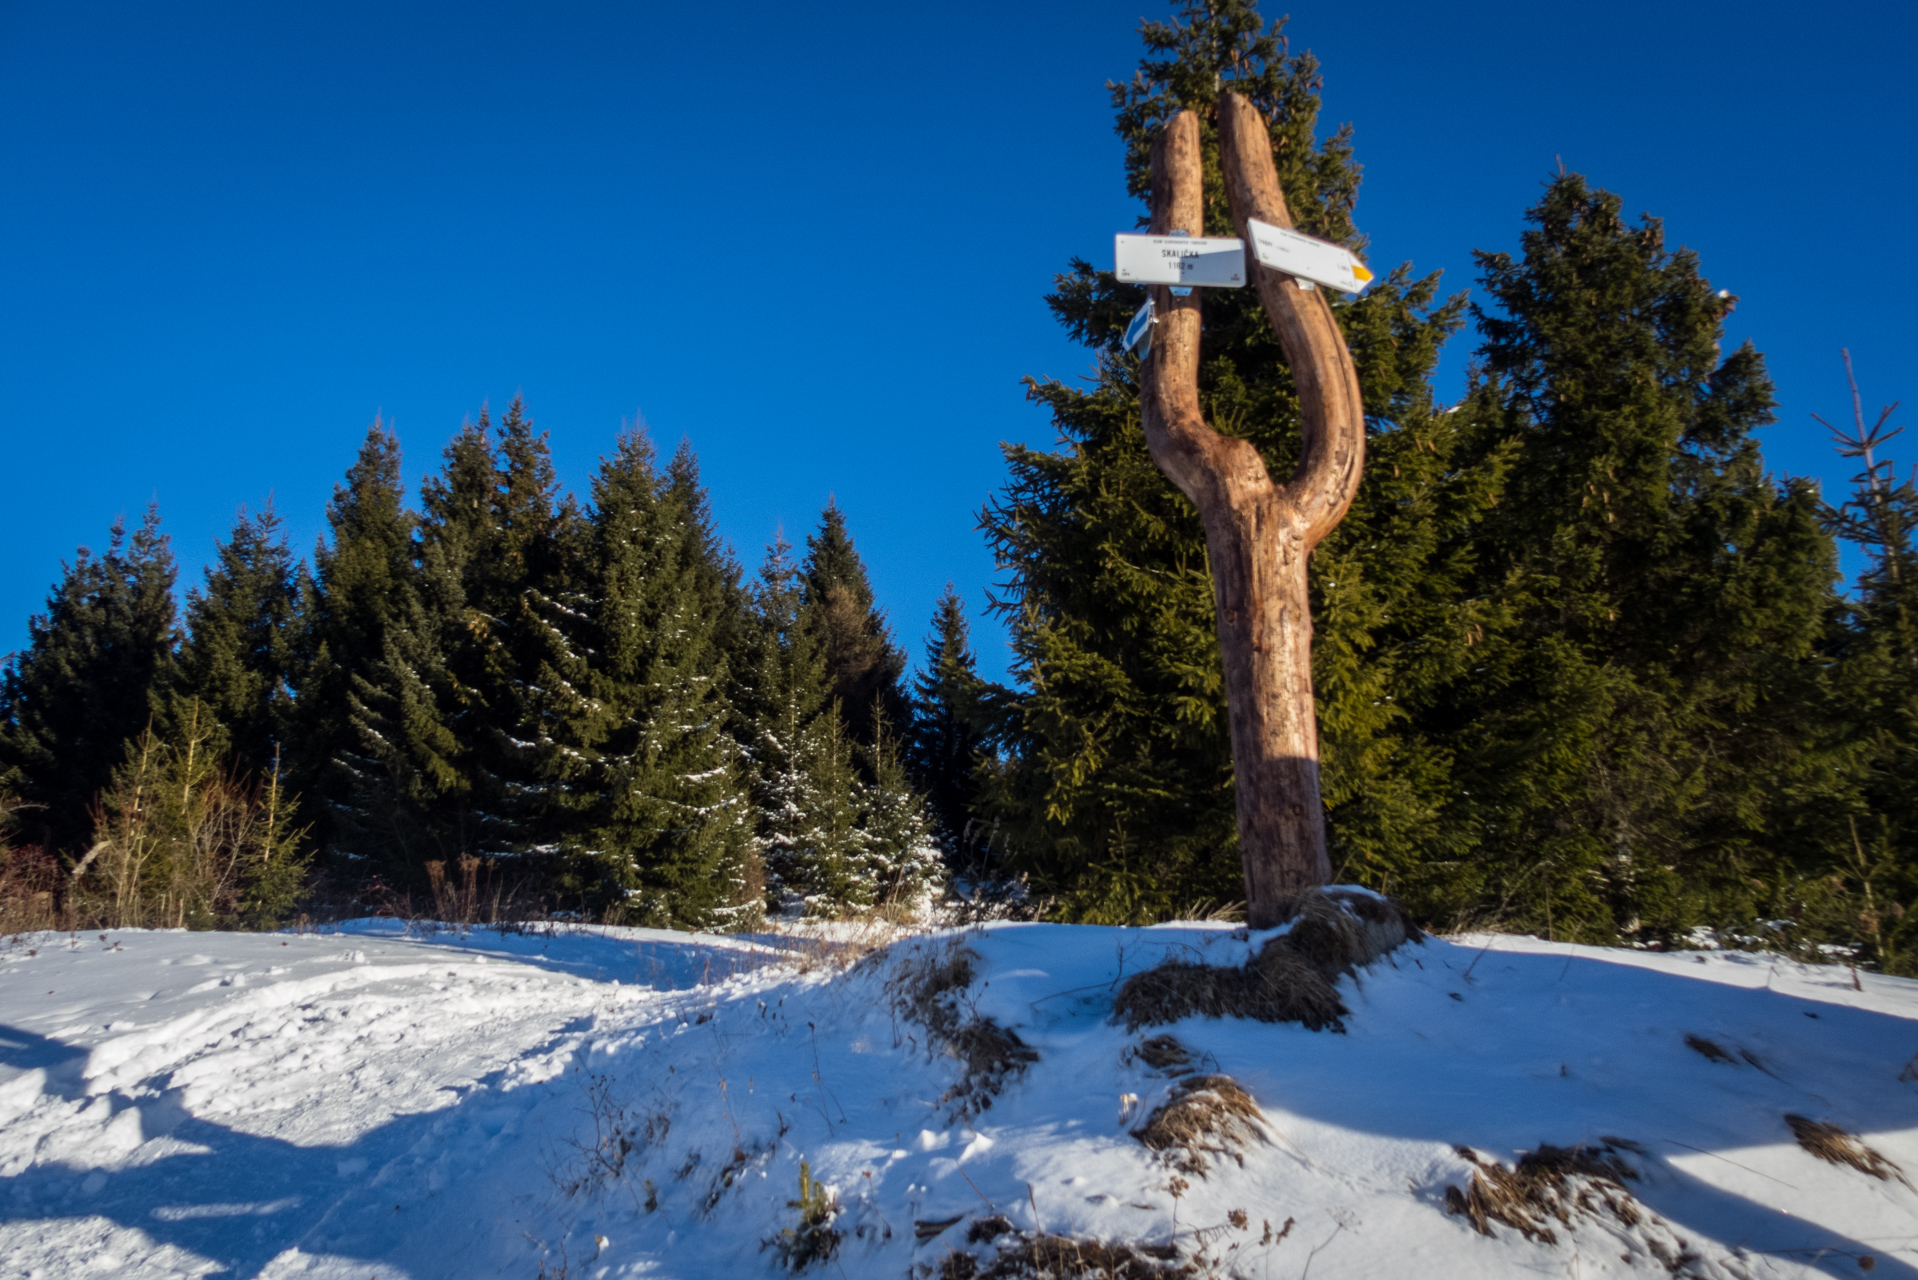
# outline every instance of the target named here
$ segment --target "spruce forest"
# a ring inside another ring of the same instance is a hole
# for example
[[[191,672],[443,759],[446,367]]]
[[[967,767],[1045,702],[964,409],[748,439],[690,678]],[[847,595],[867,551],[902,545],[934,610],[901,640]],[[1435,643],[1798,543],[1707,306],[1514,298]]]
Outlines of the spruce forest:
[[[959,594],[935,601],[917,661],[875,601],[860,543],[830,503],[798,546],[779,540],[749,564],[717,534],[695,456],[627,429],[580,494],[564,492],[526,404],[467,422],[416,494],[402,486],[400,440],[377,421],[332,494],[323,541],[303,559],[272,509],[242,513],[200,582],[181,585],[157,508],[68,563],[0,676],[0,785],[7,821],[0,927],[273,927],[298,918],[387,911],[457,919],[559,917],[700,930],[753,930],[770,915],[918,917],[956,901],[1064,920],[1116,924],[1231,915],[1243,894],[1212,587],[1198,515],[1147,455],[1126,325],[1146,295],[1089,260],[1065,263],[1046,302],[1095,365],[1090,380],[1027,382],[1058,433],[1052,446],[1004,445],[1006,478],[977,514],[1001,574],[988,605],[1011,639],[1011,680],[982,679]],[[1506,227],[1488,228],[1469,293],[1372,258],[1378,281],[1361,297],[1332,297],[1367,404],[1368,460],[1357,503],[1312,560],[1316,679],[1333,880],[1387,891],[1432,929],[1493,928],[1570,941],[1678,946],[1699,935],[1918,973],[1918,478],[1898,468],[1891,413],[1838,422],[1833,445],[1861,469],[1842,495],[1767,469],[1756,433],[1781,418],[1760,351],[1724,345],[1733,298],[1622,196],[1563,171]],[[1208,235],[1234,235],[1221,192],[1212,108],[1228,84],[1270,120],[1280,180],[1301,230],[1366,253],[1352,136],[1319,128],[1320,70],[1247,0],[1213,0],[1142,28],[1148,57],[1112,94],[1132,196],[1149,197],[1152,137],[1185,108],[1207,120]],[[1208,421],[1255,444],[1279,476],[1300,449],[1297,397],[1250,289],[1207,294],[1202,392]],[[1465,394],[1442,404],[1432,384],[1444,343],[1473,352]]]

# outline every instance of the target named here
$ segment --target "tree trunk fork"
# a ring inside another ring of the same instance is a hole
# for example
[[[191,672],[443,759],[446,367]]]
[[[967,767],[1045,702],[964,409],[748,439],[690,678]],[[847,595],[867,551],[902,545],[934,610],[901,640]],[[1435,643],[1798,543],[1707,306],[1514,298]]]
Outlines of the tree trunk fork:
[[[1286,920],[1298,894],[1329,881],[1311,664],[1307,568],[1311,551],[1346,513],[1357,490],[1364,459],[1364,412],[1354,365],[1325,295],[1256,263],[1248,252],[1248,268],[1293,374],[1303,416],[1303,449],[1298,467],[1283,486],[1273,481],[1255,445],[1217,433],[1203,421],[1198,390],[1201,319],[1199,291],[1179,299],[1155,285],[1156,328],[1140,379],[1144,430],[1153,461],[1200,510],[1211,560],[1233,753],[1237,821],[1250,926],[1265,929]],[[1247,221],[1253,218],[1287,229],[1293,225],[1274,167],[1266,122],[1250,102],[1230,92],[1222,94],[1217,113],[1228,198],[1237,233],[1250,244]],[[1186,110],[1170,120],[1152,148],[1152,232],[1204,234],[1200,122]]]

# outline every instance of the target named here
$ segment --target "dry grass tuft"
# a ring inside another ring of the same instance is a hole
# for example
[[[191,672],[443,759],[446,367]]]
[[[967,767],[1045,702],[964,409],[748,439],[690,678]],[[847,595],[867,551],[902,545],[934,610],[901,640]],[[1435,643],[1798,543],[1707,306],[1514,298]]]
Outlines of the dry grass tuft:
[[[1338,978],[1366,967],[1408,940],[1422,940],[1422,934],[1397,904],[1380,896],[1346,889],[1318,889],[1299,898],[1289,931],[1272,939],[1241,968],[1229,969],[1176,959],[1131,976],[1114,999],[1114,1014],[1130,1029],[1176,1022],[1195,1013],[1209,1017],[1240,1017],[1269,1022],[1299,1022],[1313,1030],[1340,1030],[1347,1011],[1335,987]]]
[[[1773,1074],[1762,1057],[1749,1048],[1737,1045],[1735,1054],[1719,1043],[1707,1038],[1688,1033],[1685,1037],[1686,1045],[1712,1062],[1736,1066],[1742,1063],[1769,1075]]]
[[[1712,1062],[1736,1065],[1734,1057],[1719,1044],[1707,1038],[1688,1033],[1685,1037],[1686,1045]]]
[[[1213,1075],[1183,1079],[1175,1086],[1171,1098],[1159,1107],[1133,1133],[1148,1149],[1162,1153],[1173,1169],[1203,1178],[1209,1169],[1208,1157],[1230,1157],[1243,1166],[1243,1148],[1253,1142],[1264,1140],[1262,1113],[1252,1098],[1228,1075]]]
[[[1173,959],[1129,977],[1114,997],[1114,1013],[1129,1029],[1173,1023],[1195,1013],[1208,1017],[1249,1016],[1246,975],[1244,969],[1216,967],[1182,959]]]
[[[1787,1114],[1784,1118],[1802,1149],[1829,1163],[1846,1165],[1879,1179],[1906,1182],[1899,1167],[1851,1134],[1835,1126],[1794,1114]]]
[[[1012,1078],[1023,1072],[1040,1057],[1012,1030],[1002,1027],[990,1018],[976,1016],[961,1023],[945,1039],[945,1050],[962,1064],[963,1078],[942,1097],[942,1102],[956,1102],[963,1113],[971,1115],[990,1109],[994,1099]]]
[[[1133,1052],[1135,1057],[1149,1068],[1167,1075],[1178,1075],[1188,1073],[1192,1070],[1193,1056],[1188,1048],[1171,1035],[1159,1035],[1144,1040]]]
[[[1455,1186],[1446,1188],[1446,1212],[1465,1216],[1478,1233],[1494,1237],[1490,1222],[1497,1221],[1542,1244],[1557,1244],[1551,1221],[1570,1226],[1575,1216],[1606,1212],[1627,1227],[1636,1225],[1643,1215],[1639,1205],[1622,1184],[1639,1176],[1620,1156],[1621,1151],[1638,1152],[1637,1145],[1609,1136],[1596,1144],[1563,1148],[1544,1144],[1520,1157],[1514,1169],[1482,1159],[1469,1148],[1457,1147],[1458,1154],[1475,1166],[1464,1192]]]
[[[971,949],[956,940],[941,950],[929,950],[907,965],[894,980],[895,996],[906,1001],[900,1012],[923,1023],[938,1016],[944,997],[970,987],[976,975],[975,966],[981,957]]]
[[[990,1261],[984,1263],[972,1253],[956,1251],[947,1255],[936,1269],[920,1268],[915,1274],[940,1280],[1195,1280],[1204,1273],[1194,1264],[1181,1262],[1176,1247],[1169,1244],[1113,1243],[1032,1232],[1007,1231],[996,1234],[998,1244]]]
[[[979,956],[956,939],[943,948],[928,950],[901,964],[886,986],[895,1013],[925,1027],[932,1045],[961,1062],[962,1076],[942,1097],[941,1103],[955,1103],[955,1116],[972,1117],[988,1109],[1007,1084],[1040,1058],[1014,1031],[981,1014],[965,999],[976,973]]]
[[[796,922],[769,922],[764,932],[775,935],[778,961],[801,973],[839,973],[857,969],[868,963],[882,963],[887,949],[912,931],[877,916],[868,916],[857,920],[835,921],[804,920]]]
[[[1246,1015],[1267,1022],[1298,1022],[1313,1030],[1343,1030],[1342,1018],[1348,1012],[1334,985],[1342,970],[1327,971],[1325,966],[1297,953],[1290,934],[1269,941],[1246,966]]]
[[[1408,940],[1422,938],[1422,933],[1396,902],[1375,894],[1341,888],[1324,888],[1302,895],[1294,907],[1292,927],[1285,936],[1288,950],[1315,966],[1328,980],[1365,967]]]

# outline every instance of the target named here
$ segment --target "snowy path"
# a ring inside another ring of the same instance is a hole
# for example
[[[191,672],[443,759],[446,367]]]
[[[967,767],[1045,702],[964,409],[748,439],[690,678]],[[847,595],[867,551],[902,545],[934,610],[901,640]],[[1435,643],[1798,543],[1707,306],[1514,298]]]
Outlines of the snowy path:
[[[0,1280],[17,1276],[536,1277],[774,1275],[802,1159],[838,1196],[840,1251],[818,1274],[900,1277],[990,1244],[965,1239],[973,1221],[1001,1216],[1015,1228],[1170,1245],[1239,1277],[1505,1276],[1918,1277],[1918,1191],[1809,1156],[1782,1117],[1801,1113],[1857,1133],[1918,1183],[1918,1083],[1899,1074],[1918,1051],[1918,985],[1747,955],[1648,955],[1507,938],[1427,942],[1345,986],[1347,1033],[1193,1018],[1170,1028],[1208,1072],[1230,1074],[1259,1104],[1261,1140],[1182,1185],[1129,1131],[1177,1086],[1131,1053],[1144,1038],[1109,1021],[1115,980],[1172,953],[1234,964],[1251,944],[1223,929],[1010,926],[909,943],[847,974],[772,966],[745,942],[615,929],[557,937],[408,938],[372,923],[328,935],[278,936],[122,932],[0,952]],[[1446,1191],[1470,1176],[1458,1144],[1510,1164],[1518,1151],[1612,1137],[1631,1140],[1640,1224],[1581,1218],[1546,1245],[1501,1227],[1488,1239],[1444,1211]],[[987,1110],[967,1119],[941,1099],[959,1071],[887,997],[898,963],[960,942],[979,956],[965,1008],[1014,1029],[1040,1056]],[[582,1157],[597,1126],[627,1135],[616,1172]],[[1685,1043],[1706,1037],[1736,1059],[1716,1063]]]
[[[547,1228],[540,1204],[554,1194],[545,1172],[578,1122],[579,1089],[557,1085],[601,1017],[644,1003],[656,1012],[669,991],[694,981],[714,957],[728,967],[729,950],[627,929],[619,941],[591,936],[409,940],[377,926],[345,933],[284,936],[125,932],[41,941],[37,956],[16,949],[0,965],[0,1276],[334,1275],[406,1275],[493,1275],[502,1259],[526,1254],[525,1232]]]

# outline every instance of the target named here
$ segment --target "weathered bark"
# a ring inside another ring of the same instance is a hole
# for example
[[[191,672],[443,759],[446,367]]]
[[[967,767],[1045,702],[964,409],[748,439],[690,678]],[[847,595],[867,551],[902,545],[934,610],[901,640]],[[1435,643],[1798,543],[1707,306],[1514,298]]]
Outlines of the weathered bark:
[[[1316,715],[1311,677],[1311,632],[1306,567],[1312,550],[1349,509],[1363,468],[1363,410],[1354,365],[1323,294],[1257,265],[1247,247],[1252,276],[1293,373],[1303,416],[1303,449],[1298,467],[1285,485],[1276,484],[1252,443],[1220,435],[1204,422],[1199,403],[1200,293],[1174,299],[1165,286],[1153,289],[1157,322],[1140,383],[1148,449],[1158,466],[1198,508],[1206,532],[1222,651],[1233,755],[1237,818],[1250,924],[1259,929],[1283,922],[1295,896],[1330,879],[1320,787]],[[1218,107],[1222,155],[1233,219],[1249,246],[1246,219],[1293,226],[1276,178],[1265,121],[1245,99],[1227,92]],[[1153,150],[1153,234],[1204,233],[1200,122],[1189,110],[1169,121]]]

